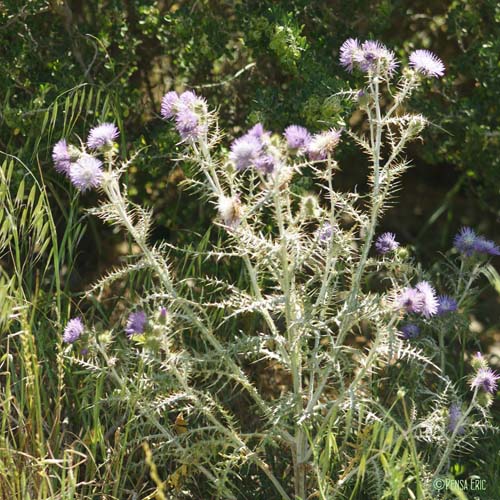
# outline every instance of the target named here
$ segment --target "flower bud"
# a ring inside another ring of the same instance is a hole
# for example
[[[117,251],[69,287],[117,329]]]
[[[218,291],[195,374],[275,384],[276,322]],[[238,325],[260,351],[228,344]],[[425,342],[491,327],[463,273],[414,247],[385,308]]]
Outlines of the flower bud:
[[[427,124],[427,120],[421,115],[413,115],[409,120],[407,126],[408,135],[411,137],[415,137],[420,134]]]
[[[367,107],[370,101],[370,97],[368,93],[364,90],[363,89],[359,90],[356,96],[359,107],[363,109]]]
[[[477,371],[478,370],[482,368],[484,368],[484,369],[488,367],[488,364],[486,360],[479,351],[472,357],[471,361],[471,365],[473,369]]]
[[[401,260],[405,260],[409,258],[410,254],[408,248],[401,246],[396,249],[396,254]]]
[[[158,313],[157,318],[158,323],[162,325],[166,325],[167,321],[167,310],[165,307],[161,307]]]
[[[112,337],[110,332],[109,331],[105,331],[98,335],[98,343],[103,346],[106,346],[112,343]]]
[[[315,218],[319,216],[320,210],[318,199],[315,195],[307,195],[302,198],[300,212],[304,218]]]
[[[493,396],[488,392],[487,392],[482,391],[477,394],[477,398],[476,400],[478,404],[484,408],[488,408],[492,404],[493,400]]]
[[[69,145],[68,148],[68,152],[71,164],[72,163],[74,163],[78,161],[82,156],[84,154],[80,149],[73,145]]]

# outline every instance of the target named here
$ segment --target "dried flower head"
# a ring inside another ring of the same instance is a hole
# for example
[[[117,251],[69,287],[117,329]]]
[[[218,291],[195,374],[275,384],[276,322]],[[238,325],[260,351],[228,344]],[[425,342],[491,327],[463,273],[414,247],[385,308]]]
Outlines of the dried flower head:
[[[68,343],[73,343],[80,338],[84,331],[84,326],[81,318],[77,317],[70,320],[67,324],[64,330],[63,335],[63,342]]]
[[[239,199],[236,197],[231,197],[221,196],[218,201],[217,209],[222,220],[225,225],[233,228],[237,226],[240,222],[241,218],[241,205]]]
[[[313,161],[324,160],[335,150],[340,140],[341,130],[331,129],[330,130],[316,134],[312,137],[307,148],[309,157]]]

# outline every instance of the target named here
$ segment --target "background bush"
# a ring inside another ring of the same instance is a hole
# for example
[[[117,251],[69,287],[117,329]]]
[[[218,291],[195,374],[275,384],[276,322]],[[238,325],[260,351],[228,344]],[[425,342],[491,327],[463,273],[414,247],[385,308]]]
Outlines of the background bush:
[[[336,93],[345,86],[346,75],[337,64],[338,47],[349,36],[378,38],[401,54],[415,48],[432,48],[446,63],[447,73],[440,83],[413,98],[412,107],[426,115],[435,125],[428,130],[425,143],[410,150],[417,166],[404,178],[405,200],[385,221],[388,229],[396,230],[426,261],[440,248],[447,247],[456,228],[464,222],[492,235],[500,212],[498,143],[499,139],[498,98],[500,91],[500,8],[495,0],[415,1],[214,1],[30,1],[4,1],[0,10],[0,96],[0,149],[21,159],[28,168],[13,162],[13,177],[18,188],[24,181],[28,188],[44,177],[50,192],[40,194],[53,211],[52,244],[59,244],[60,256],[38,257],[30,265],[29,279],[22,282],[24,299],[37,299],[39,316],[26,317],[22,328],[30,328],[34,338],[52,339],[51,295],[63,288],[58,310],[69,309],[70,299],[122,257],[119,236],[90,219],[82,220],[82,206],[66,207],[67,189],[52,171],[50,155],[53,142],[72,131],[84,138],[86,130],[100,120],[111,119],[119,124],[123,149],[147,148],[147,152],[130,168],[127,180],[131,195],[141,203],[155,208],[155,235],[186,246],[205,233],[211,215],[201,210],[196,200],[177,187],[189,165],[175,163],[177,135],[159,117],[160,97],[169,89],[195,88],[221,109],[221,126],[235,136],[258,120],[277,132],[292,122],[304,124],[314,131],[336,123],[348,115],[346,102]],[[28,366],[36,367],[38,358],[44,361],[37,384],[49,387],[43,407],[48,408],[60,395],[53,367],[58,366],[48,342],[34,342],[20,351]],[[346,187],[363,186],[365,164],[347,148],[342,149],[340,161],[346,168],[339,180]],[[480,324],[498,325],[497,296],[487,292],[476,313]],[[90,410],[84,401],[74,413],[80,415],[73,428],[112,429],[112,423],[91,427],[98,419],[98,410]],[[120,302],[110,298],[99,312],[101,321],[106,322]],[[60,425],[58,411],[45,424],[39,416],[31,414],[39,429]],[[95,434],[81,438],[95,452],[99,446]],[[73,395],[83,393],[84,375],[72,384]],[[495,339],[493,331],[482,331],[481,342],[491,345]],[[28,405],[26,411],[34,412],[37,406],[25,400],[22,388],[17,398]],[[64,437],[48,444],[55,456]],[[12,263],[2,256],[1,267],[10,272]],[[493,485],[496,461],[488,458]],[[133,479],[123,478],[127,484],[147,473],[138,471]],[[57,285],[54,270],[62,276],[62,286]],[[309,179],[303,178],[303,190],[309,189]],[[92,204],[92,195],[79,205]],[[113,476],[112,466],[102,480]],[[104,389],[97,384],[95,394]],[[41,450],[26,450],[35,455]]]
[[[166,159],[170,158],[175,138],[158,118],[160,96],[171,87],[200,87],[214,105],[220,105],[223,112],[222,127],[246,126],[243,116],[253,122],[262,121],[269,128],[280,130],[293,121],[314,128],[337,122],[344,108],[343,100],[334,96],[344,78],[336,61],[337,49],[347,36],[378,37],[401,53],[403,49],[432,47],[447,63],[447,75],[442,85],[434,89],[434,99],[415,97],[414,104],[436,124],[425,146],[417,151],[422,162],[454,167],[464,173],[477,191],[477,198],[497,215],[499,174],[497,149],[499,133],[497,96],[499,91],[500,8],[495,0],[474,1],[466,0],[426,2],[416,1],[266,1],[243,2],[235,1],[157,2],[149,1],[75,2],[34,0],[29,2],[8,2],[2,11],[1,56],[4,67],[0,80],[3,99],[0,141],[4,149],[21,147],[31,152],[30,142],[36,139],[37,121],[61,93],[84,83],[103,91],[113,104],[113,113],[121,118],[126,132],[125,141],[155,144],[143,178],[137,178],[134,183],[141,197],[151,199],[158,184],[167,181]],[[43,143],[37,152],[43,162],[47,160],[47,143]],[[137,137],[138,125],[147,123],[147,137]]]

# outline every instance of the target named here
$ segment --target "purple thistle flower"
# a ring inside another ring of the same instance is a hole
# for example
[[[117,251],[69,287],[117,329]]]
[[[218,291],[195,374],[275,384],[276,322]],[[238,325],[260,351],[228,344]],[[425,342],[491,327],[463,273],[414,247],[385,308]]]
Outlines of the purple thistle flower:
[[[455,312],[458,307],[457,301],[450,296],[446,295],[442,295],[438,297],[438,304],[437,315],[444,315],[451,312]]]
[[[84,330],[84,326],[81,318],[77,317],[70,320],[67,324],[64,330],[63,335],[63,342],[68,343],[74,343],[83,334]]]
[[[187,90],[180,95],[180,100],[182,104],[187,106],[190,107],[194,107],[198,102],[199,101],[203,101],[201,97],[197,96],[195,92],[190,90]]]
[[[144,333],[148,320],[146,315],[144,311],[139,310],[130,314],[128,317],[126,326],[125,331],[129,337],[133,335],[140,334]]]
[[[237,139],[231,144],[229,157],[236,166],[237,170],[244,170],[252,166],[260,155],[262,148],[262,144],[255,136],[246,134],[245,135]]]
[[[410,67],[426,76],[439,78],[444,75],[445,67],[442,61],[433,53],[427,50],[416,50],[410,54],[409,61],[410,59]]]
[[[192,91],[189,90],[184,92],[179,96],[175,91],[171,91],[163,96],[161,106],[161,114],[164,119],[175,118],[175,122],[176,128],[183,140],[190,139],[195,139],[201,134],[205,132],[207,127],[205,117],[207,110],[207,106],[206,102],[203,98],[198,96]]]
[[[399,293],[396,297],[395,302],[396,308],[400,309],[404,309],[407,313],[417,313],[421,312],[422,308],[423,301],[422,294],[417,290],[415,288],[407,287]]]
[[[361,50],[354,54],[354,60],[359,66],[362,71],[365,72],[376,69],[379,60],[383,50],[383,46],[380,42],[376,41],[369,40],[364,42],[361,46]]]
[[[478,237],[475,242],[474,249],[478,253],[491,255],[496,256],[500,255],[500,250],[498,246],[492,241],[486,239],[482,237]]]
[[[364,72],[375,71],[379,69],[386,70],[390,75],[394,72],[398,65],[398,63],[393,52],[386,47],[381,43],[377,41],[373,41],[369,40],[364,42],[361,46],[361,50],[355,52],[352,59],[358,64],[360,69]]]
[[[295,150],[306,150],[311,140],[311,135],[308,130],[304,127],[297,125],[290,125],[285,129],[284,134],[285,140],[286,138],[288,148]]]
[[[325,160],[336,148],[340,140],[341,132],[340,130],[330,129],[330,130],[316,134],[311,138],[307,149],[309,157],[311,161]]]
[[[355,62],[355,57],[361,50],[359,43],[357,39],[349,38],[344,42],[340,48],[340,63],[348,72],[352,72],[354,68]]]
[[[405,324],[400,328],[400,332],[402,333],[404,339],[408,340],[414,338],[416,338],[420,333],[420,329],[417,325],[413,324]]]
[[[385,254],[391,252],[395,250],[399,247],[399,243],[395,239],[396,237],[394,233],[387,232],[380,235],[377,239],[375,245],[376,251],[381,254]]]
[[[462,425],[457,429],[458,424],[462,417],[462,413],[461,408],[458,404],[454,403],[449,407],[448,420],[448,432],[453,433],[457,428],[456,433],[460,435],[466,431]]]
[[[95,150],[104,148],[108,148],[112,146],[115,139],[119,136],[119,132],[116,126],[112,123],[104,123],[91,129],[88,136],[87,144],[90,149]]]
[[[422,304],[420,312],[427,318],[436,314],[438,307],[438,301],[434,289],[427,281],[423,281],[418,283],[415,288],[421,296],[422,300]]]
[[[71,159],[66,140],[62,139],[56,143],[53,148],[52,157],[56,171],[67,176],[68,176],[71,164]]]
[[[468,227],[463,227],[454,238],[454,246],[459,252],[468,257],[472,256],[475,253],[491,255],[496,256],[500,255],[500,248],[492,241],[477,235],[474,230]]]
[[[480,368],[470,382],[472,388],[478,388],[490,394],[494,394],[497,388],[497,381],[500,377],[498,374],[489,368]]]
[[[266,174],[270,174],[274,171],[276,164],[276,160],[273,156],[269,154],[259,156],[254,162],[254,165],[256,169]]]
[[[176,128],[180,135],[181,135],[182,139],[195,138],[199,135],[200,131],[199,122],[199,116],[187,106],[180,106],[179,110],[175,118]]]
[[[474,230],[469,227],[464,227],[454,236],[454,246],[458,251],[466,256],[470,256],[474,253],[477,240],[477,236]]]
[[[84,192],[89,189],[98,187],[101,183],[103,178],[102,163],[101,161],[90,155],[86,154],[81,156],[79,160],[71,165],[69,176],[72,183],[79,191]]]
[[[319,240],[321,243],[325,243],[331,240],[333,232],[333,230],[332,226],[329,222],[325,222],[319,227],[317,232]]]
[[[255,138],[259,139],[263,139],[268,137],[269,133],[266,131],[261,123],[258,123],[255,125],[247,131],[246,135],[255,137]]]
[[[166,119],[173,118],[177,112],[178,107],[180,102],[180,99],[176,91],[170,91],[165,94],[162,99],[161,104],[161,116]]]

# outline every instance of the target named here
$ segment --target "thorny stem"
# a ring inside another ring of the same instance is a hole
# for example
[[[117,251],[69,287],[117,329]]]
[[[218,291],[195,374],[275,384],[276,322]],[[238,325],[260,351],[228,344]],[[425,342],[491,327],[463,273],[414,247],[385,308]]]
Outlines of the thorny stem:
[[[225,196],[217,174],[214,168],[214,164],[207,143],[207,136],[199,140],[201,156],[196,144],[193,140],[192,146],[201,163],[201,169],[207,179],[210,188],[213,194],[217,197]],[[258,300],[262,301],[264,300],[259,287],[256,274],[249,258],[245,255],[244,262],[252,284],[252,289]],[[278,331],[275,324],[267,310],[263,310],[263,314],[264,318],[270,329],[273,334],[277,335]],[[289,359],[279,342],[278,344],[279,348],[285,359]]]
[[[335,262],[333,258],[334,250],[330,240],[328,248],[328,252],[326,265],[321,287],[315,304],[315,308],[322,304],[326,296],[331,276],[331,270],[335,268]],[[333,190],[333,183],[332,179],[333,163],[332,159],[328,157],[327,174],[328,185],[330,196],[332,196]],[[331,197],[330,204],[330,225],[333,231],[335,220],[335,207],[333,197]]]
[[[372,203],[370,220],[364,242],[361,257],[355,273],[344,316],[343,316],[336,347],[341,346],[349,329],[350,315],[357,302],[358,291],[365,268],[374,235],[380,208],[382,201],[379,196],[380,186],[380,165],[381,145],[383,124],[380,107],[379,82],[378,77],[374,77],[370,84],[371,93],[374,99],[375,111],[375,128],[373,131],[373,121],[370,115],[370,127],[371,141],[373,153],[373,173],[374,177],[372,194],[371,195]]]
[[[285,315],[290,353],[290,358],[292,382],[296,408],[296,418],[298,419],[303,412],[302,393],[302,372],[301,349],[300,334],[295,325],[295,314],[292,307],[294,290],[294,284],[290,275],[289,268],[289,258],[287,246],[287,234],[283,219],[281,199],[281,195],[279,188],[275,187],[276,190],[274,198],[276,217],[278,225],[280,244],[280,255],[283,273],[282,283],[281,284],[285,301]],[[296,423],[294,448],[292,451],[294,462],[294,474],[295,494],[297,498],[305,499],[305,469],[304,456],[306,452],[306,437],[300,423]]]
[[[114,367],[114,363],[108,356],[106,352],[98,342],[96,346],[106,362],[109,372],[119,387],[120,387],[127,392],[127,396],[130,397],[131,393],[129,386],[130,385],[129,381],[125,381],[118,373]],[[173,435],[167,428],[162,425],[156,417],[154,412],[149,411],[141,405],[137,405],[138,409],[144,417],[150,421],[158,430],[162,436],[166,437],[169,442],[172,442]],[[213,482],[217,481],[213,474],[201,464],[196,465],[207,478]],[[178,448],[183,449],[179,443],[175,443]]]
[[[214,349],[215,349],[238,375],[239,381],[243,386],[254,398],[264,412],[267,413],[267,408],[265,404],[258,394],[256,390],[247,380],[241,369],[234,361],[227,357],[225,352],[222,346],[213,333],[197,316],[188,304],[180,300],[171,280],[168,270],[162,265],[137,232],[126,210],[125,203],[118,186],[118,180],[114,176],[111,181],[103,186],[103,189],[116,206],[124,225],[141,249],[146,259],[156,272],[171,297],[175,300],[179,300],[181,307],[183,311],[190,320],[205,336]]]
[[[456,424],[454,429],[443,454],[439,463],[434,473],[435,477],[437,477],[448,460],[454,444],[455,437],[459,433],[461,428],[465,422],[467,418],[474,408],[476,404],[476,399],[478,391],[477,386],[474,390],[473,396],[470,404],[466,411],[463,414]]]
[[[463,282],[464,272],[464,259],[462,259],[460,270],[459,279],[458,291],[460,295],[460,297],[457,303],[457,307],[460,307],[467,296],[467,294],[471,287],[477,277],[478,272],[482,266],[478,263],[471,272],[468,280],[465,284],[464,288],[462,292],[460,292],[461,283]]]
[[[380,159],[383,124],[380,107],[379,97],[379,82],[377,77],[374,77],[369,87],[374,100],[375,112],[375,120],[368,108],[368,118],[370,129],[370,142],[373,153],[373,162],[374,178],[372,194],[371,193],[372,204],[369,223],[361,255],[348,297],[344,308],[337,339],[335,343],[331,362],[329,366],[334,366],[341,346],[351,326],[351,315],[357,304],[358,291],[365,268],[374,235],[379,212],[383,200],[380,199]],[[331,373],[331,369],[327,368],[320,381],[314,395],[310,400],[306,410],[310,412],[319,399]]]
[[[374,117],[369,106],[367,110],[370,131],[370,143],[372,152],[373,168],[373,187],[371,195],[372,202],[369,221],[361,254],[346,303],[343,309],[343,314],[340,322],[338,336],[335,342],[331,361],[321,376],[316,389],[309,401],[305,411],[305,416],[310,413],[319,400],[331,374],[341,347],[352,324],[351,315],[357,306],[357,300],[362,278],[374,236],[380,209],[388,190],[380,190],[382,170],[387,171],[396,157],[403,149],[405,144],[409,137],[404,133],[400,140],[393,150],[389,158],[381,168],[381,158],[382,133],[388,119],[412,89],[415,83],[414,77],[407,81],[399,97],[383,118],[380,103],[379,77],[370,77],[369,89],[373,99],[375,113]]]
[[[439,336],[440,358],[440,365],[441,371],[443,375],[445,374],[446,362],[446,356],[445,345],[444,332],[442,328],[439,331]]]
[[[140,247],[145,257],[156,272],[172,298],[177,300],[178,296],[174,288],[170,278],[168,270],[161,264],[138,233],[127,212],[126,205],[120,190],[117,177],[113,175],[108,182],[103,184],[103,189],[108,197],[114,204],[126,229]],[[196,327],[200,329],[210,343],[229,365],[232,371],[238,375],[238,380],[246,390],[250,393],[265,415],[267,415],[268,410],[266,405],[259,395],[256,390],[246,379],[239,366],[231,359],[226,356],[222,347],[219,342],[213,334],[199,319],[189,306],[185,303],[181,301],[181,306],[184,312],[190,319]],[[267,475],[284,499],[291,500],[270,470],[268,465],[260,459],[257,455],[253,453],[251,458],[256,464]],[[212,419],[220,426],[221,425],[216,419]],[[240,446],[245,445],[241,441]]]

